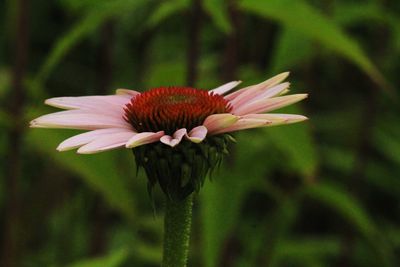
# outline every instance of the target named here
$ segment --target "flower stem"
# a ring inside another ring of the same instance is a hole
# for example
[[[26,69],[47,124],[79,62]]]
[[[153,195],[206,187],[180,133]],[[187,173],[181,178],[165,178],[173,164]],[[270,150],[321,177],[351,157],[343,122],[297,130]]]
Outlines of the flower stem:
[[[164,239],[163,260],[162,267],[186,267],[188,255],[191,224],[192,216],[193,197],[191,193],[185,200],[177,201],[167,199],[166,204],[166,212],[164,220]]]

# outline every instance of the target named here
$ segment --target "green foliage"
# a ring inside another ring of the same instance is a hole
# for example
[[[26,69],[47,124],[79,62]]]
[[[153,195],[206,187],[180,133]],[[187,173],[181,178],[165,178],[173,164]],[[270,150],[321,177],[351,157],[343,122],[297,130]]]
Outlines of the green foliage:
[[[67,266],[72,267],[104,267],[102,266],[115,267],[122,266],[122,264],[127,258],[129,254],[127,249],[120,249],[105,256],[92,259],[87,259]]]
[[[36,82],[44,82],[54,68],[71,48],[73,48],[77,43],[90,34],[91,34],[105,21],[116,16],[120,17],[134,11],[146,2],[145,1],[139,0],[118,0],[116,1],[104,1],[97,5],[90,4],[91,10],[86,14],[82,20],[72,27],[70,31],[60,38],[52,49],[47,58],[41,67],[36,78]]]
[[[157,26],[167,18],[189,7],[189,0],[174,0],[170,1],[166,1],[159,4],[156,9],[151,15],[147,22],[147,26],[151,28]]]
[[[331,20],[322,14],[320,11],[303,1],[293,0],[274,0],[270,1],[242,0],[239,5],[246,10],[267,18],[275,20],[285,26],[293,29],[302,34],[304,38],[310,38],[320,43],[325,47],[331,49],[356,64],[382,86],[386,83],[382,75],[365,54],[356,42]]]
[[[126,186],[126,178],[131,176],[125,173],[116,171],[120,169],[120,156],[112,153],[107,153],[91,156],[83,155],[77,156],[75,152],[55,153],[55,149],[60,141],[64,140],[68,135],[58,132],[51,135],[46,135],[45,130],[29,131],[27,138],[28,145],[29,143],[32,149],[41,153],[43,158],[49,157],[59,165],[76,174],[86,182],[91,187],[103,195],[111,206],[119,211],[128,218],[134,220],[133,216],[135,207],[131,192]],[[43,142],[43,136],[46,136],[46,142]],[[134,164],[133,159],[128,164]],[[131,169],[133,173],[134,168]]]
[[[15,102],[15,94],[17,27],[17,1],[0,1],[0,12],[3,22],[0,40],[0,153],[0,207],[2,216],[8,216],[7,210],[13,191],[5,175],[10,172],[9,159],[18,156],[17,210],[20,214],[18,257],[18,266],[85,266],[158,266],[161,261],[163,230],[162,224],[164,199],[160,188],[154,187],[154,203],[148,198],[147,180],[143,172],[137,173],[132,151],[121,150],[93,155],[78,155],[74,152],[59,153],[55,149],[60,142],[77,132],[68,130],[29,129],[25,127],[30,119],[52,111],[41,108],[44,98],[53,96],[99,94],[98,87],[121,87],[142,90],[152,87],[187,84],[189,70],[188,62],[194,63],[197,73],[196,86],[208,90],[230,80],[243,80],[243,86],[254,84],[282,71],[291,71],[290,82],[293,93],[310,93],[309,99],[276,113],[306,114],[309,120],[301,124],[244,131],[235,134],[236,144],[229,148],[231,153],[211,175],[195,199],[189,266],[217,267],[288,266],[330,266],[342,263],[347,266],[399,266],[400,232],[399,216],[400,186],[400,127],[398,123],[399,105],[375,87],[387,88],[388,81],[399,89],[400,9],[399,1],[369,1],[243,0],[237,1],[203,0],[197,60],[188,60],[188,28],[193,0],[61,0],[32,2],[29,9],[29,30],[28,63],[23,79],[23,97]],[[16,104],[21,106],[23,126],[17,125],[7,108]],[[22,134],[20,151],[14,152],[11,128]],[[235,30],[232,21],[238,21],[239,28]],[[110,33],[104,30],[110,24]]]
[[[203,2],[203,6],[210,16],[212,20],[215,24],[222,32],[227,33],[231,32],[232,31],[232,27],[230,23],[227,7],[226,1],[222,0],[204,0]]]

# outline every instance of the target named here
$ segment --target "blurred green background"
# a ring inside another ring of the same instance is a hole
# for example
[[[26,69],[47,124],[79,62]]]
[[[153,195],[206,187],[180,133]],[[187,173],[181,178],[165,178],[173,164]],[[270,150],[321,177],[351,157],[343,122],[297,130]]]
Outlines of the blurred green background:
[[[189,267],[309,266],[400,266],[400,133],[398,95],[400,80],[400,2],[396,0],[237,0],[158,0],[5,0],[0,2],[0,171],[0,224],[1,266],[71,266],[75,267],[120,266],[159,266],[162,242],[163,197],[159,190],[155,194],[155,210],[147,194],[146,179],[141,171],[137,176],[131,151],[123,149],[96,155],[78,155],[74,152],[59,153],[55,149],[58,143],[77,131],[29,129],[27,125],[32,118],[56,110],[42,105],[45,98],[60,96],[71,96],[113,93],[115,88],[128,88],[140,91],[163,85],[188,85],[210,89],[232,80],[242,80],[244,85],[257,83],[283,71],[291,70],[292,93],[310,93],[310,98],[280,112],[304,114],[311,120],[300,124],[246,131],[236,134],[237,143],[219,171],[215,172],[196,198]]]

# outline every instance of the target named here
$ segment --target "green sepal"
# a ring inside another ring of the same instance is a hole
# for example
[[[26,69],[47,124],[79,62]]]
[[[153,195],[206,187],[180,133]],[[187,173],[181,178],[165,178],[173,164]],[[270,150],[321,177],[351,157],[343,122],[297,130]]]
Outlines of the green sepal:
[[[180,144],[173,148],[159,142],[137,147],[133,149],[137,166],[144,169],[148,178],[148,187],[150,197],[154,186],[158,183],[163,191],[170,200],[182,200],[195,191],[199,192],[204,183],[206,176],[214,170],[221,162],[224,155],[228,153],[228,144],[236,141],[233,137],[227,134],[208,137],[200,143],[194,143],[184,139]]]

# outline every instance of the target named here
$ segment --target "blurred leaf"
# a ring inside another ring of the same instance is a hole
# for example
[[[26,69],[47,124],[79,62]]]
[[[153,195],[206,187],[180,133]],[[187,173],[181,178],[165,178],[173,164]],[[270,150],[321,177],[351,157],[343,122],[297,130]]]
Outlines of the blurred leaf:
[[[223,243],[237,221],[241,207],[244,194],[248,189],[245,185],[241,185],[241,180],[236,176],[228,176],[229,171],[226,176],[219,176],[211,183],[207,181],[201,193],[202,233],[203,242],[202,253],[205,267],[212,267],[217,266]]]
[[[137,0],[116,0],[112,1],[107,1],[100,5],[93,5],[91,11],[56,42],[55,46],[51,50],[45,61],[39,70],[35,80],[38,83],[44,82],[50,73],[62,59],[71,48],[88,35],[93,32],[105,21],[111,17],[120,16],[130,13],[145,3],[149,3],[151,1]]]
[[[352,150],[344,148],[340,148],[331,146],[322,145],[320,148],[323,157],[322,161],[329,167],[344,174],[349,172],[350,171],[351,171],[354,166],[355,160],[355,152]]]
[[[357,24],[361,24],[378,26],[385,25],[384,27],[388,27],[392,35],[394,40],[393,45],[398,49],[400,49],[400,18],[392,10],[388,8],[384,8],[384,3],[377,2],[373,1],[368,1],[355,3],[349,2],[339,2],[335,2],[335,4],[333,11],[333,19],[338,23],[345,26],[352,26]]]
[[[393,134],[391,134],[382,130],[383,129],[378,129],[375,134],[374,142],[376,143],[376,148],[389,158],[389,159],[398,164],[400,164],[400,142],[398,138],[398,132],[393,131],[392,130]]]
[[[134,249],[134,254],[139,258],[142,260],[152,264],[157,265],[162,261],[162,247],[160,246],[151,245],[145,244],[142,242],[138,244],[137,244]]]
[[[247,11],[252,12],[266,18],[275,20],[287,27],[295,30],[307,37],[316,40],[326,47],[342,55],[365,71],[371,78],[385,88],[387,88],[386,82],[382,75],[365,54],[359,46],[351,37],[344,33],[340,27],[335,24],[332,20],[321,14],[321,12],[305,2],[300,0],[271,0],[267,1],[249,0],[240,0],[240,7]]]
[[[169,61],[171,62],[159,62],[158,64],[154,64],[152,68],[147,75],[149,78],[146,85],[148,88],[152,88],[160,86],[164,84],[173,85],[183,85],[185,81],[185,72],[186,68],[183,62],[175,62]]]
[[[264,188],[260,186],[270,170],[271,163],[266,159],[267,155],[263,149],[268,141],[260,130],[259,134],[245,132],[238,134],[236,138],[239,142],[232,147],[234,156],[226,160],[220,170],[213,173],[211,182],[207,181],[202,190],[200,195],[201,201],[202,224],[204,245],[202,249],[204,262],[204,266],[209,267],[217,266],[222,247],[227,237],[231,232],[236,224],[240,222],[240,214],[246,194],[251,190],[256,189],[263,191]],[[265,159],[255,161],[254,158]]]
[[[375,231],[373,223],[363,208],[361,207],[359,202],[351,196],[351,194],[345,191],[339,187],[335,185],[331,184],[324,184],[321,183],[309,186],[305,190],[306,195],[307,195],[328,206],[329,206],[335,210],[355,226],[355,229],[357,229],[365,235],[365,236],[370,237]]]
[[[159,4],[155,10],[151,15],[147,22],[147,27],[153,28],[172,15],[188,8],[189,6],[189,0],[172,0],[168,1],[164,1]]]
[[[327,263],[331,261],[331,259],[336,257],[340,254],[341,250],[341,241],[339,238],[327,237],[323,237],[313,238],[307,237],[305,238],[301,238],[285,240],[279,243],[277,250],[277,257],[279,262],[283,265],[291,265],[293,264],[298,265],[299,263],[303,266],[309,266],[308,263],[317,260]]]
[[[305,61],[313,55],[313,48],[309,38],[304,38],[304,34],[292,28],[288,27],[284,27],[279,34],[278,41],[275,51],[273,55],[271,66],[271,73],[277,73],[290,68],[296,65],[304,65]]]
[[[262,255],[263,259],[267,261],[269,266],[279,266],[279,259],[280,245],[284,240],[287,236],[294,223],[295,223],[298,216],[300,206],[298,197],[296,196],[292,197],[288,197],[280,201],[279,205],[276,209],[272,216],[264,234],[268,237],[264,242],[259,255]]]
[[[267,127],[262,129],[265,133],[265,138],[269,138],[270,141],[274,146],[287,155],[287,161],[283,164],[301,173],[304,177],[309,178],[313,176],[318,165],[318,160],[315,145],[312,139],[310,127],[310,123],[308,122],[291,125],[288,125],[284,127]],[[289,113],[299,114],[303,114],[303,112],[294,111]]]
[[[384,190],[386,194],[395,196],[396,197],[400,195],[400,180],[397,174],[399,172],[398,167],[400,165],[395,165],[397,168],[389,165],[385,162],[371,161],[373,162],[369,162],[366,168],[366,177],[369,183],[370,183],[374,186]]]
[[[11,80],[10,72],[8,68],[2,67],[0,65],[0,100],[7,94],[10,88],[10,84]]]
[[[111,267],[116,267],[121,266],[128,257],[129,256],[128,251],[127,249],[122,249],[115,251],[106,256],[92,259],[88,259],[80,261],[76,263],[69,265],[69,267],[106,267],[104,266]]]
[[[91,187],[102,194],[109,204],[131,219],[134,217],[134,201],[130,191],[126,186],[118,167],[118,159],[114,153],[123,153],[122,151],[102,153],[91,155],[80,155],[73,151],[65,152],[59,152],[55,150],[59,143],[72,135],[59,131],[54,131],[50,133],[46,130],[40,129],[35,129],[27,132],[27,144],[31,145],[34,150],[40,152],[44,158],[52,159],[58,164],[70,171],[75,173]],[[133,173],[136,167],[131,167]],[[132,163],[133,166],[133,158]]]
[[[358,201],[349,193],[334,184],[320,184],[322,183],[309,186],[305,189],[305,194],[310,197],[330,207],[343,216],[347,221],[353,225],[354,229],[361,233],[370,246],[382,262],[382,266],[394,266],[393,259],[392,248],[383,235],[379,233],[377,227]]]
[[[3,129],[8,128],[12,125],[12,120],[8,113],[2,110],[0,110],[0,125]]]
[[[221,31],[225,33],[229,33],[232,31],[232,27],[230,23],[228,13],[226,1],[222,0],[204,0],[203,3],[204,8],[206,11],[211,17],[211,18],[215,24]]]

